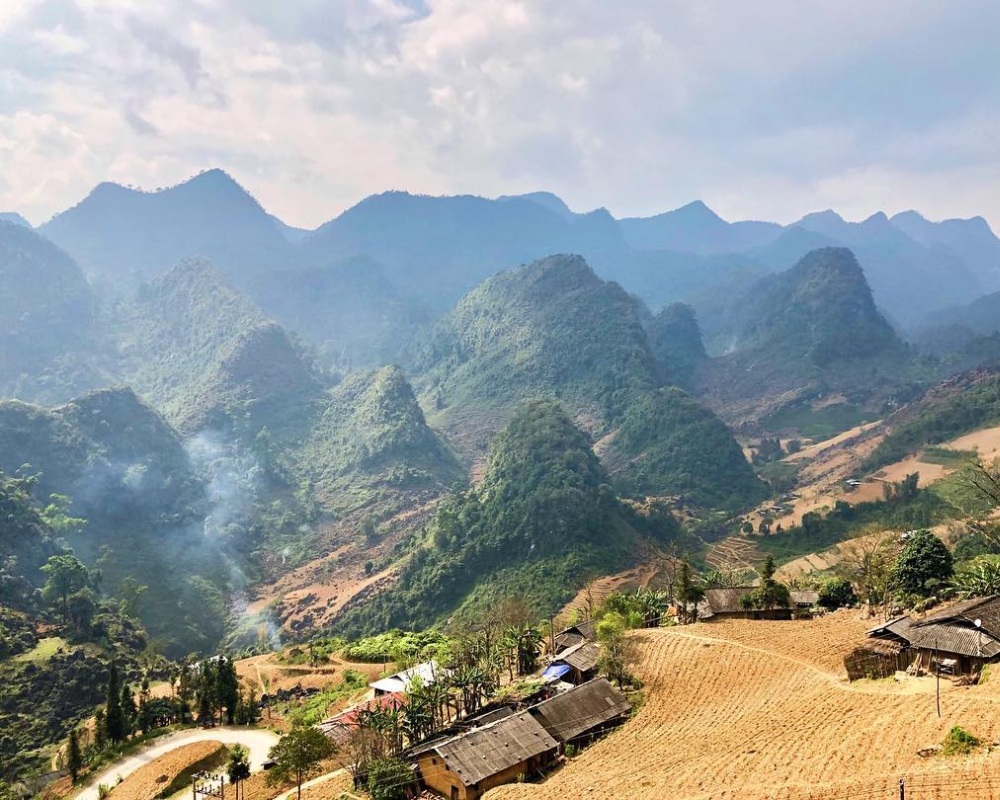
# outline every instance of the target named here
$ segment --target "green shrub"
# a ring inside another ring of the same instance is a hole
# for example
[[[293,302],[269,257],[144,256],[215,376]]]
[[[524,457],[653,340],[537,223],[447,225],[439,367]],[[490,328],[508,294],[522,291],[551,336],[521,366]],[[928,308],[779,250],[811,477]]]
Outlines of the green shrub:
[[[947,756],[956,755],[966,755],[970,753],[981,745],[980,739],[957,725],[952,727],[944,740],[942,753]]]
[[[367,785],[367,790],[372,800],[406,800],[415,782],[413,772],[407,764],[399,759],[388,758],[374,760],[369,766]]]
[[[821,588],[819,594],[819,605],[830,610],[853,605],[858,601],[850,580],[840,577],[826,579]]]

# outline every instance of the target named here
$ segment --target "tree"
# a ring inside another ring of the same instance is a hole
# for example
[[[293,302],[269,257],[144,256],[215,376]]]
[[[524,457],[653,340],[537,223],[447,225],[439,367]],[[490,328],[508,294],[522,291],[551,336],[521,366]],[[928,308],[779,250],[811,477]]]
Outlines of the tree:
[[[120,704],[123,719],[125,723],[126,735],[134,732],[137,720],[137,715],[138,709],[131,689],[127,681],[122,684]]]
[[[841,545],[842,560],[840,567],[841,574],[856,583],[862,600],[872,609],[881,606],[881,614],[886,620],[891,612],[892,600],[896,587],[894,564],[900,549],[898,536],[894,533],[871,527],[861,528],[857,537]]]
[[[697,605],[704,597],[704,589],[693,581],[689,564],[685,561],[681,561],[679,569],[676,590],[677,601],[679,606],[679,621],[683,624],[694,620],[697,612]]]
[[[314,769],[318,762],[332,755],[334,749],[331,741],[319,729],[297,724],[270,749],[269,757],[276,763],[269,772],[267,780],[271,786],[291,780],[297,784],[297,800],[301,800],[301,788],[304,778]]]
[[[118,589],[119,604],[122,615],[134,619],[138,619],[141,600],[147,591],[149,587],[139,584],[132,576],[127,576],[120,581]]]
[[[220,657],[216,669],[216,689],[220,706],[225,708],[227,722],[231,725],[234,721],[240,697],[238,677],[235,664],[231,659]]]
[[[596,627],[596,636],[601,645],[600,669],[612,680],[616,681],[620,689],[625,682],[631,682],[632,678],[630,669],[634,660],[635,650],[633,642],[627,636],[628,622],[618,611],[605,614]]]
[[[80,771],[82,767],[82,755],[78,737],[76,730],[72,729],[69,734],[67,746],[67,767],[70,773],[71,778],[73,785],[77,782]]]
[[[761,570],[761,583],[756,589],[740,598],[741,607],[748,609],[768,610],[778,608],[788,608],[790,604],[790,594],[788,588],[774,579],[776,568],[773,558],[769,554]]]
[[[107,734],[111,741],[115,743],[123,741],[126,735],[126,723],[121,705],[121,689],[119,685],[118,669],[115,663],[111,662],[109,669],[105,710],[105,723]]]
[[[944,582],[949,580],[953,573],[953,558],[946,545],[936,536],[928,530],[920,530],[912,533],[896,559],[894,571],[897,582],[901,590],[911,594],[926,596],[928,592],[928,581]]]
[[[249,751],[245,746],[237,744],[230,751],[226,767],[226,771],[230,781],[235,786],[236,800],[239,800],[240,792],[240,784],[249,778],[251,774],[250,768]]]
[[[385,758],[376,760],[370,763],[368,768],[367,787],[368,793],[373,800],[406,800],[415,784],[414,772],[407,763],[395,758]]]
[[[58,604],[64,620],[68,621],[70,617],[69,602],[70,595],[86,587],[90,579],[90,574],[85,565],[73,555],[65,554],[50,557],[45,565],[41,567],[41,572],[46,575],[47,579],[42,591],[45,599],[51,604]]]
[[[819,593],[819,606],[828,609],[834,609],[853,605],[858,600],[850,581],[843,577],[833,577],[824,581]]]

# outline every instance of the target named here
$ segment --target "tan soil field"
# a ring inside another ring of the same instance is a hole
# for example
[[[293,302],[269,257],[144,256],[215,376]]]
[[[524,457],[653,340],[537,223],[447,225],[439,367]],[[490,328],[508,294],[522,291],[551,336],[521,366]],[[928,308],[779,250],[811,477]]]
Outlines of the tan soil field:
[[[280,689],[289,690],[299,684],[305,689],[311,688],[324,689],[341,682],[344,670],[351,669],[364,675],[370,681],[378,679],[385,670],[382,664],[360,663],[351,662],[334,657],[328,662],[316,666],[283,664],[276,660],[277,653],[270,653],[236,661],[237,674],[247,687],[251,688],[259,695],[263,693],[272,693]]]
[[[182,773],[189,770],[194,771],[216,757],[220,760],[225,757],[226,747],[218,741],[200,741],[182,746],[157,758],[134,772],[113,789],[111,796],[115,800],[152,800],[161,794]]]
[[[907,798],[1000,797],[1000,755],[983,750],[970,756],[920,758],[917,750],[940,743],[952,725],[959,725],[991,743],[1000,735],[1000,686],[958,687],[942,680],[941,717],[936,714],[934,678],[847,682],[841,660],[860,640],[871,623],[850,610],[807,621],[781,622],[733,620],[635,632],[641,659],[636,671],[644,682],[645,702],[634,719],[582,752],[541,784],[511,784],[488,793],[489,800],[523,799],[608,798],[899,798],[899,777],[906,776]]]

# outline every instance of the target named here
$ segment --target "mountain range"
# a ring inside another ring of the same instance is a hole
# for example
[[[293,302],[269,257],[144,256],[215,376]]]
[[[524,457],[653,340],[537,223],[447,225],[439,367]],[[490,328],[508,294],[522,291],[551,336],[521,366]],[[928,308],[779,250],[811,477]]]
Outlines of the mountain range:
[[[107,183],[36,230],[20,221],[0,221],[0,359],[0,471],[37,471],[40,496],[66,495],[68,512],[89,520],[73,547],[114,585],[130,574],[151,586],[141,617],[160,647],[173,653],[210,649],[224,637],[250,632],[251,601],[298,573],[309,575],[295,604],[273,604],[267,623],[314,619],[355,632],[389,624],[423,624],[476,607],[516,588],[543,612],[572,594],[589,571],[622,567],[638,540],[678,541],[681,519],[712,525],[762,501],[772,489],[758,477],[734,435],[800,434],[779,412],[838,406],[881,416],[970,360],[970,350],[930,354],[906,342],[902,333],[936,313],[985,340],[977,351],[984,360],[995,324],[989,291],[1000,291],[1000,243],[980,218],[932,223],[912,212],[851,223],[828,211],[789,224],[725,221],[700,202],[649,218],[616,219],[605,209],[576,214],[556,195],[425,197],[394,191],[370,197],[312,232],[290,227],[274,217],[223,171],[212,169],[176,187],[150,193]],[[592,514],[574,533],[555,524],[578,506]],[[307,588],[333,573],[344,596],[326,597]],[[309,603],[327,604],[311,617]],[[178,597],[184,613],[169,612]]]

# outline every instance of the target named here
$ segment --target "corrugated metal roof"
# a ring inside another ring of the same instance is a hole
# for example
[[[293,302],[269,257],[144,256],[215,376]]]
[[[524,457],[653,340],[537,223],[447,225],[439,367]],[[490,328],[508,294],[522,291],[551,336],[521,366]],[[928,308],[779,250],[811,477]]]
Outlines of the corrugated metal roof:
[[[909,634],[911,646],[923,649],[935,649],[941,652],[969,656],[981,656],[985,658],[992,658],[1000,654],[1000,640],[983,630],[979,630],[967,623],[925,622],[911,628]]]
[[[995,595],[982,598],[976,598],[955,603],[944,609],[934,613],[921,620],[914,623],[917,627],[949,620],[963,620],[973,623],[976,619],[980,620],[983,629],[1000,638],[1000,596]]]
[[[888,635],[893,635],[908,641],[910,637],[909,632],[915,622],[910,616],[896,618],[880,624],[868,630],[866,634],[873,637]]]
[[[438,744],[433,749],[464,784],[470,786],[534,757],[556,749],[558,744],[529,712],[521,712],[507,718]]]
[[[536,718],[551,736],[560,743],[565,743],[609,721],[628,713],[631,707],[625,698],[603,677],[582,684],[528,709],[529,713]]]
[[[594,642],[584,641],[560,653],[557,659],[553,661],[553,665],[564,663],[581,672],[586,672],[596,668],[599,661],[601,652],[600,645]]]
[[[409,691],[414,679],[418,677],[425,686],[435,682],[449,671],[438,666],[434,660],[413,667],[369,684],[375,690],[389,693]]]

